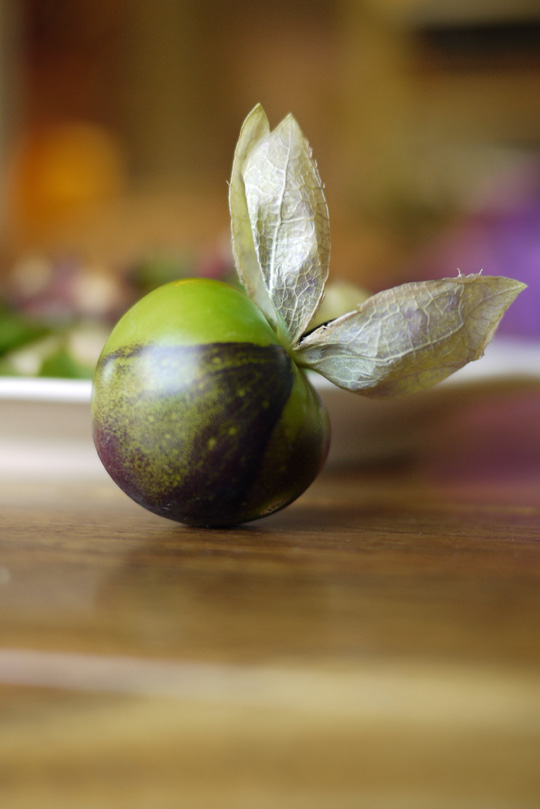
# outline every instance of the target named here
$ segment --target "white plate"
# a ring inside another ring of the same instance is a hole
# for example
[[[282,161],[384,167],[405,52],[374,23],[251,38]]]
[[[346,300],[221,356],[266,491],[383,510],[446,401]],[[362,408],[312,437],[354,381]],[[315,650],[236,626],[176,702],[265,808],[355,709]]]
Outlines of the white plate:
[[[328,464],[361,463],[384,460],[411,452],[421,439],[426,416],[455,396],[457,388],[486,383],[531,380],[540,382],[540,344],[516,340],[496,339],[489,347],[481,361],[469,365],[429,392],[387,400],[372,400],[343,391],[315,374],[311,376],[328,409],[332,425],[332,443]],[[106,476],[94,450],[91,435],[90,412],[91,383],[87,381],[32,378],[0,378],[0,475],[5,477],[76,476]]]

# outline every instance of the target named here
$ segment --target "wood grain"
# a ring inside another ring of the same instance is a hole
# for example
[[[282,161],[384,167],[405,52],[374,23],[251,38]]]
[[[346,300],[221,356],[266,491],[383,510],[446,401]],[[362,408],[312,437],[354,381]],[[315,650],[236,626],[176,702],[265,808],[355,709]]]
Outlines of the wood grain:
[[[187,529],[150,515],[126,499],[106,477],[43,480],[2,479],[0,490],[0,799],[5,807],[246,807],[322,807],[528,809],[540,805],[540,469],[529,460],[521,475],[518,461],[478,475],[479,466],[466,463],[471,447],[459,442],[452,453],[377,470],[357,467],[330,468],[295,505],[265,520],[227,531]]]

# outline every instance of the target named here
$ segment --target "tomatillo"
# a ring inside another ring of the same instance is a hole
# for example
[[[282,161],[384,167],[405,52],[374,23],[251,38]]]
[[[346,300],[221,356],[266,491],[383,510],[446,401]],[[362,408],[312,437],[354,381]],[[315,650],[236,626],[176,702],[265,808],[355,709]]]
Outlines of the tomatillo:
[[[93,399],[93,432],[98,454],[113,479],[134,500],[155,513],[194,526],[226,526],[266,516],[295,500],[312,483],[324,464],[329,449],[329,421],[325,410],[304,369],[316,372],[335,385],[354,394],[388,397],[425,390],[482,355],[502,316],[525,285],[511,279],[474,274],[406,284],[359,298],[348,313],[321,307],[329,271],[330,237],[328,211],[322,183],[307,140],[290,114],[272,131],[263,108],[257,104],[244,121],[235,151],[229,189],[232,252],[238,278],[246,292],[214,280],[192,279],[165,284],[136,303],[117,324],[104,348],[95,373]]]
[[[135,501],[156,514],[193,526],[226,526],[250,521],[279,510],[297,498],[314,480],[325,462],[329,445],[329,420],[322,401],[302,370],[295,364],[258,307],[241,290],[216,280],[190,279],[166,284],[139,300],[118,322],[104,347],[96,369],[92,402],[93,435],[99,457],[116,484]]]

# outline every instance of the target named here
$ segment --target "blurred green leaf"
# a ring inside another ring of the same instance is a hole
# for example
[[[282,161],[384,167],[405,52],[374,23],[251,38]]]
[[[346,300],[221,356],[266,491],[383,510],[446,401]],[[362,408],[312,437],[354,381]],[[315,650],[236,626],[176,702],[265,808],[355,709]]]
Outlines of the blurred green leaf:
[[[76,379],[91,379],[93,375],[93,369],[81,363],[74,358],[65,347],[61,347],[53,354],[45,359],[40,369],[39,376],[44,377]]]
[[[29,318],[11,310],[3,304],[0,304],[0,357],[10,352],[51,333],[51,328],[47,325]]]

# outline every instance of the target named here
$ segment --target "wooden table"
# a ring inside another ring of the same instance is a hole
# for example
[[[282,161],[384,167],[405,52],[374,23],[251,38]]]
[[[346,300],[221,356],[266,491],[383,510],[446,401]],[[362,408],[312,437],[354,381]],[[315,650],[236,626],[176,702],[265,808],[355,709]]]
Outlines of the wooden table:
[[[198,808],[421,809],[536,809],[540,804],[540,430],[539,389],[498,395],[479,429],[478,402],[437,427],[421,451],[398,462],[331,465],[305,495],[285,511],[252,525],[226,531],[186,529],[147,513],[129,501],[104,474],[2,476],[0,492],[0,805],[8,809]]]

